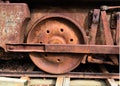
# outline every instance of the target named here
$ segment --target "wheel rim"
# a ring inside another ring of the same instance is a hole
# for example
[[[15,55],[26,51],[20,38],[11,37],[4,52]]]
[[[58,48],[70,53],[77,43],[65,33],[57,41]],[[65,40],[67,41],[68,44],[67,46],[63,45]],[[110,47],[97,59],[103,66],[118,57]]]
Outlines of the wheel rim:
[[[63,18],[57,17],[53,17],[51,18],[47,18],[43,20],[36,23],[35,24],[32,28],[28,35],[27,43],[32,43],[55,44],[82,44],[84,43],[84,39],[82,36],[81,38],[82,34],[80,31],[74,24],[67,20]],[[83,57],[83,55],[79,54],[63,54],[47,53],[29,53],[30,57],[37,67],[41,69],[46,72],[54,74],[59,74],[68,72],[72,70],[77,67],[80,63]]]

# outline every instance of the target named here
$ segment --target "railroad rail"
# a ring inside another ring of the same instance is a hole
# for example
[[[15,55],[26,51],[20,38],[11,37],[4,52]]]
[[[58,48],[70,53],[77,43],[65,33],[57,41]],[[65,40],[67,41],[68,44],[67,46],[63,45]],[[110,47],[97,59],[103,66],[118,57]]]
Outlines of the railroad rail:
[[[38,71],[34,72],[7,72],[3,71],[5,72],[0,72],[0,76],[5,77],[18,77],[27,76],[35,78],[36,77],[52,78],[61,77],[77,78],[85,78],[89,79],[87,78],[96,79],[94,78],[99,79],[119,79],[119,73],[97,73],[83,72],[72,72],[65,74],[55,75],[57,74],[52,75],[54,74],[49,74],[41,72],[36,72]]]
[[[88,86],[92,86],[90,85],[95,86],[119,86],[119,80],[118,82],[119,78],[120,80],[119,73],[98,73],[82,72],[71,72],[66,74],[56,75],[49,74],[42,72],[36,72],[38,71],[34,72],[7,72],[3,71],[5,72],[0,71],[0,80],[1,84],[7,85],[10,86],[14,86],[12,85],[17,86],[17,85],[22,86],[74,86],[72,85],[79,86],[83,86],[81,85]],[[8,77],[12,77],[13,78],[8,78]],[[89,85],[87,84],[85,83],[89,83]],[[2,85],[0,85],[0,86],[4,86]]]
[[[75,72],[71,72],[64,74],[51,74],[40,71],[28,70],[30,71],[18,71],[20,72],[16,71],[0,71],[0,82],[4,84],[5,85],[7,85],[6,82],[10,85],[7,86],[14,86],[12,85],[17,86],[19,84],[21,86],[75,86],[73,85],[78,86],[83,86],[81,85],[88,86],[118,86],[120,85],[119,78],[120,80],[119,73],[117,72],[108,72],[107,67],[104,66],[104,65],[100,65],[98,66],[100,70],[101,71],[103,72],[77,72],[73,71]],[[87,84],[85,83],[89,83],[89,85]],[[0,85],[0,86],[4,86],[2,85]],[[86,68],[85,70],[87,70]],[[13,78],[10,78],[11,77]]]

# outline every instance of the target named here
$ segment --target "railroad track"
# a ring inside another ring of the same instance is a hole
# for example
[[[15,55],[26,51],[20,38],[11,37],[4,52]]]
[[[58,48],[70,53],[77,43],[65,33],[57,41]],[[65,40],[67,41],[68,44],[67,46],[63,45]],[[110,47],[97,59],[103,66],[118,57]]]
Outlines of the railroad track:
[[[0,78],[3,77],[1,78],[5,77],[5,78],[0,80],[0,83],[4,83],[3,80],[4,80],[6,84],[7,80],[5,79],[11,79],[8,82],[9,84],[11,80],[12,84],[14,79],[18,81],[16,83],[22,82],[21,81],[21,77],[28,77],[27,79],[25,78],[26,82],[28,81],[32,83],[31,85],[26,85],[29,86],[42,86],[48,84],[46,83],[40,83],[46,81],[46,78],[49,81],[48,79],[50,79],[50,81],[54,81],[55,82],[51,84],[53,85],[47,85],[48,86],[72,86],[70,85],[64,85],[69,82],[69,83],[73,83],[73,86],[76,83],[78,83],[76,86],[80,86],[82,85],[81,83],[85,82],[85,83],[90,82],[94,84],[94,85],[91,86],[118,86],[118,84],[116,84],[116,79],[118,83],[119,78],[120,80],[118,68],[119,67],[107,65],[103,65],[87,64],[81,64],[80,67],[77,68],[71,72],[64,74],[52,74],[46,73],[40,70],[33,65],[31,64],[31,60],[29,63],[29,59],[20,59],[17,61],[18,60],[12,61],[4,61],[4,64],[7,64],[3,66],[1,64],[0,68],[1,66],[0,74]],[[99,85],[99,83],[103,83],[103,82],[108,84],[106,85]],[[0,85],[1,86],[10,86],[8,85]],[[89,86],[87,84],[83,86]],[[10,85],[12,86],[15,84]],[[80,83],[78,82],[82,82]],[[17,65],[18,64],[20,65]],[[28,65],[25,65],[26,64]],[[102,79],[102,82],[101,81]]]
[[[119,80],[118,82],[119,78],[120,80],[119,73],[98,73],[82,72],[71,72],[66,74],[56,75],[49,74],[42,72],[35,71],[33,72],[7,72],[3,71],[5,72],[0,71],[0,82],[4,84],[6,83],[6,82],[10,84],[12,83],[12,85],[8,85],[6,86],[17,86],[18,84],[21,86],[83,86],[81,85],[88,86],[119,86]],[[20,85],[21,84],[22,81],[22,84],[24,84],[24,85]],[[6,79],[3,77],[7,77]],[[11,77],[13,78],[8,78],[9,77]],[[14,84],[18,83],[17,84],[17,85]],[[91,85],[92,82],[93,85]],[[0,85],[0,86],[4,86],[2,85]],[[89,84],[87,84],[88,82]]]
[[[77,67],[81,72],[75,70],[72,72],[71,72],[64,74],[52,74],[46,73],[42,71],[38,70],[34,70],[36,69],[32,67],[30,68],[26,71],[13,71],[1,70],[0,73],[0,83],[4,83],[5,84],[6,82],[10,84],[11,83],[14,83],[11,86],[12,86],[16,83],[18,84],[22,82],[25,84],[26,83],[28,84],[26,85],[21,85],[24,86],[45,86],[43,85],[48,86],[83,86],[81,85],[87,86],[91,86],[91,85],[86,84],[86,83],[90,83],[94,84],[92,86],[115,86],[119,86],[119,81],[120,77],[119,76],[119,72],[115,71],[116,72],[112,71],[108,71],[110,70],[108,69],[114,70],[117,69],[113,67],[113,69],[111,67],[109,68],[107,66],[103,65],[98,66],[97,64],[97,66],[99,70],[96,69],[94,65],[94,68],[90,68],[92,67],[92,63],[89,67],[88,65],[81,65],[82,68]],[[4,86],[5,85],[0,85],[0,86]],[[42,82],[44,82],[46,83],[40,83]],[[12,82],[14,82],[14,81],[15,79],[15,83]],[[45,82],[49,82],[50,83],[47,83]],[[8,82],[7,80],[8,78]],[[11,85],[7,85],[9,86]],[[87,66],[87,69],[86,67]]]

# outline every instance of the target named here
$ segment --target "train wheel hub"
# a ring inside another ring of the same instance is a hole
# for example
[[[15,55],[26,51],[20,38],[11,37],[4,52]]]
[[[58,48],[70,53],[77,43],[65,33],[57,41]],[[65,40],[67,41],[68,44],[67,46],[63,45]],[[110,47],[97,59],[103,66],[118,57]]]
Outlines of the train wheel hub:
[[[49,18],[37,23],[32,29],[29,33],[27,41],[29,43],[33,43],[50,44],[80,44],[82,40],[83,43],[83,39],[80,39],[79,35],[78,31],[79,32],[78,28],[75,27],[74,24],[71,23],[64,19],[58,18]],[[55,74],[65,73],[70,71],[77,67],[80,64],[81,58],[78,57],[83,57],[82,55],[74,54],[64,54],[48,53],[30,53],[30,57],[35,64],[41,69],[47,72]]]
[[[61,37],[57,36],[53,36],[53,38],[52,36],[48,42],[48,44],[65,44],[66,42],[64,41],[66,40]]]

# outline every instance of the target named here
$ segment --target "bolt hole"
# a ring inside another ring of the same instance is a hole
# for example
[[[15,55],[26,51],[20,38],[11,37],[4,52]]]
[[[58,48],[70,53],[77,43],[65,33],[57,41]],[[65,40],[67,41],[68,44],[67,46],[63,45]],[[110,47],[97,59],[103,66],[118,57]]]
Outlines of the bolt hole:
[[[64,31],[61,27],[60,31],[63,32]]]
[[[74,39],[70,39],[71,43],[73,40]]]
[[[47,33],[50,33],[49,29],[48,31],[47,29]]]
[[[57,58],[57,62],[60,62],[62,60],[58,59]]]
[[[39,43],[42,44],[42,42]]]

